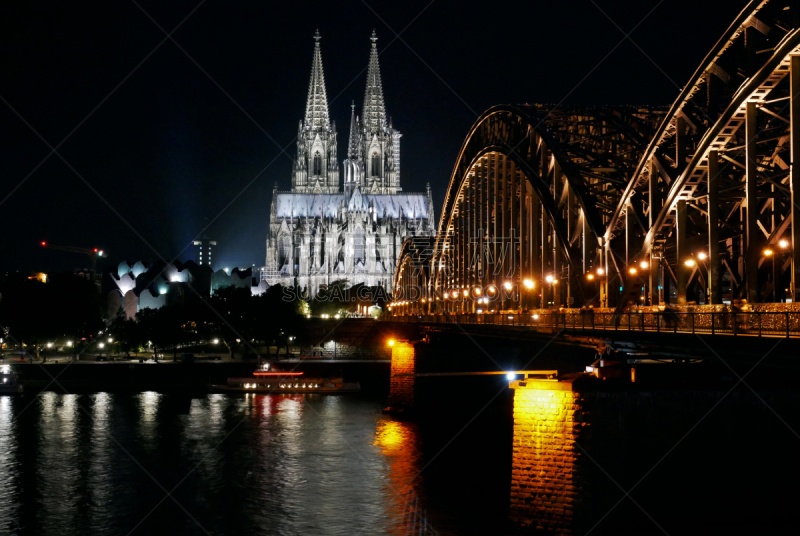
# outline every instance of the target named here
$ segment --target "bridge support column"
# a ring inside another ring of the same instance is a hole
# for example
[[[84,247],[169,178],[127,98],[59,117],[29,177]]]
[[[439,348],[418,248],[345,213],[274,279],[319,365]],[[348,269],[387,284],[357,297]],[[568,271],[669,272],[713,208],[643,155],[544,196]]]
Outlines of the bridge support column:
[[[790,120],[791,138],[790,142],[791,150],[790,179],[791,202],[790,206],[791,228],[791,296],[792,302],[800,302],[800,224],[798,220],[800,216],[800,168],[800,129],[800,71],[800,56],[792,56],[790,66]]]
[[[680,306],[686,304],[687,298],[687,287],[688,279],[690,274],[689,268],[683,264],[688,258],[689,254],[687,240],[687,212],[686,201],[681,199],[676,204],[676,218],[677,250],[676,273],[677,283],[676,288],[677,302]]]
[[[577,445],[587,424],[581,398],[570,381],[549,382],[533,380],[519,380],[509,383],[514,390],[512,475],[510,505],[510,516],[513,523],[543,531],[559,534],[570,534],[575,524],[575,514],[580,502],[581,480],[577,463],[582,454]]]
[[[416,363],[416,352],[414,343],[407,341],[395,341],[392,347],[389,406],[385,412],[400,412],[412,410],[414,406]]]
[[[756,141],[757,136],[756,107],[755,102],[747,102],[746,107],[746,138],[745,143],[746,151],[746,182],[745,186],[746,200],[746,223],[744,231],[746,239],[744,268],[747,298],[750,303],[755,303],[759,301],[758,274],[758,262],[760,254],[759,247],[761,241],[758,236],[761,232],[758,226],[757,173],[758,161]]]
[[[708,215],[708,297],[707,302],[713,304],[722,304],[720,284],[720,278],[719,218],[719,160],[717,151],[710,151],[708,159],[708,197],[707,201]]]

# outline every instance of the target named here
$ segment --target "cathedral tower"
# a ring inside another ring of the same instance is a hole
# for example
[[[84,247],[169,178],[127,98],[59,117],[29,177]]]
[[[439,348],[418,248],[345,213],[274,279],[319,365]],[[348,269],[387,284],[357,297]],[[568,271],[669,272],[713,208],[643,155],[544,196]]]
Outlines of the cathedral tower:
[[[335,193],[339,192],[338,168],[336,152],[336,133],[335,122],[330,122],[320,47],[320,36],[318,30],[314,37],[315,41],[308,95],[304,120],[300,122],[297,141],[297,155],[295,163],[292,184],[292,191],[302,193]]]

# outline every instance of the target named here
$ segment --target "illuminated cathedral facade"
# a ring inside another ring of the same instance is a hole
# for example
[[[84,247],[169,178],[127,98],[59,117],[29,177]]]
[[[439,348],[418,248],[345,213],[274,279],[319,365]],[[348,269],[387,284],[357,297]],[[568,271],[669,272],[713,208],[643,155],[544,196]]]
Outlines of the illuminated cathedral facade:
[[[267,283],[297,286],[313,297],[322,287],[336,281],[346,281],[347,287],[360,283],[390,289],[398,255],[404,240],[411,236],[431,236],[434,232],[433,204],[429,185],[425,193],[403,192],[400,182],[400,132],[394,129],[385,109],[378,59],[377,38],[373,32],[367,72],[366,89],[360,117],[356,115],[356,105],[352,104],[346,158],[342,161],[343,177],[337,157],[337,135],[335,123],[330,120],[320,46],[320,35],[316,33],[305,116],[298,126],[297,153],[292,174],[291,191],[273,190],[266,264],[262,277]]]

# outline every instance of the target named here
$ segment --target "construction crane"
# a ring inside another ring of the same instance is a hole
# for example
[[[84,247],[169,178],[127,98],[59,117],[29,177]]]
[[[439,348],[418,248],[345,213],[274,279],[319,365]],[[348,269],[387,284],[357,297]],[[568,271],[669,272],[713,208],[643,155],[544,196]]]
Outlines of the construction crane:
[[[81,248],[69,246],[60,246],[48,244],[46,241],[42,241],[41,246],[43,247],[57,250],[84,254],[88,256],[91,262],[91,266],[92,282],[97,284],[96,277],[95,279],[96,271],[97,259],[105,256],[105,251],[97,248]]]

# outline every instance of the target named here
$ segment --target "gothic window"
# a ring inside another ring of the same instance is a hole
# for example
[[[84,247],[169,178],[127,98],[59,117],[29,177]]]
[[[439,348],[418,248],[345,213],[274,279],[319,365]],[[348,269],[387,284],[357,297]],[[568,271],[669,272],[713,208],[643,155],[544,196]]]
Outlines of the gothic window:
[[[279,268],[283,267],[289,260],[291,256],[291,242],[290,238],[287,234],[283,234],[279,239],[278,267]]]
[[[365,234],[362,228],[358,227],[355,232],[354,237],[354,258],[356,262],[361,261],[362,263],[366,263],[365,254]]]
[[[322,173],[322,158],[319,152],[316,152],[313,157],[312,174],[314,176],[320,176]]]
[[[371,159],[371,177],[380,177],[381,175],[380,170],[381,166],[380,155],[377,153],[373,153]]]

